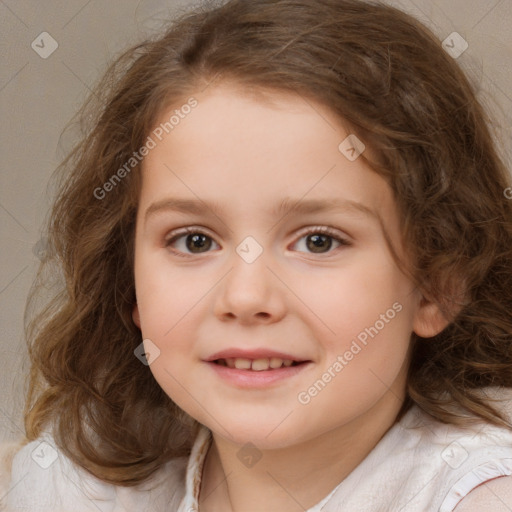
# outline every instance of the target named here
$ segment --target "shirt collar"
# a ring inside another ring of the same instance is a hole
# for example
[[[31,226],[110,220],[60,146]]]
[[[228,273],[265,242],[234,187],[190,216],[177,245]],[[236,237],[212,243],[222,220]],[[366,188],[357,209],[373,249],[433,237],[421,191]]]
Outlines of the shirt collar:
[[[178,512],[198,512],[199,508],[198,504],[201,482],[203,466],[205,461],[206,455],[210,447],[212,440],[212,433],[207,427],[201,426],[191,451],[187,466],[186,475],[186,488],[184,497]]]

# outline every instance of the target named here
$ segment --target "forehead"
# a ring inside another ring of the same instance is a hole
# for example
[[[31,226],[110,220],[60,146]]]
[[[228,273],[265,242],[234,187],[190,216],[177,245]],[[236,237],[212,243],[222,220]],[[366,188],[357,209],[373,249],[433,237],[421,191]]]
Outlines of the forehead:
[[[268,210],[276,211],[277,206],[285,197],[332,200],[338,198],[360,202],[386,216],[395,205],[386,182],[368,167],[362,158],[349,159],[345,153],[347,136],[352,135],[337,116],[324,106],[296,94],[281,92],[253,92],[224,84],[193,95],[198,104],[186,114],[182,113],[179,124],[171,127],[168,121],[180,106],[174,106],[161,113],[155,128],[160,127],[161,138],[145,158],[142,167],[143,182],[141,202],[163,200],[167,196],[208,200],[213,203],[227,203],[234,213]]]

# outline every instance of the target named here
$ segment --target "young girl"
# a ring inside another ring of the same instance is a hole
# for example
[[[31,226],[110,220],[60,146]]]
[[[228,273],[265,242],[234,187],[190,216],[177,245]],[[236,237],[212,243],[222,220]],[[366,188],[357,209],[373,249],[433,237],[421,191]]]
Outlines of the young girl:
[[[197,9],[177,20],[162,38],[142,44],[123,55],[95,92],[104,100],[96,116],[85,110],[84,119],[93,121],[86,136],[62,166],[67,172],[49,222],[49,260],[62,268],[62,289],[27,329],[32,367],[25,417],[27,443],[14,455],[4,497],[6,510],[42,511],[317,512],[463,512],[512,510],[512,209],[507,172],[494,146],[483,111],[463,73],[428,30],[406,14],[387,6],[355,0],[236,0]]]

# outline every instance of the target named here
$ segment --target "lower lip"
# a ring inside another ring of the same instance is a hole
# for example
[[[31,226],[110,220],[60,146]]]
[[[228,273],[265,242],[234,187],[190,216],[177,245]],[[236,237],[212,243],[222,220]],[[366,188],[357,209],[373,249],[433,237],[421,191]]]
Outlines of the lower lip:
[[[313,363],[311,362],[305,362],[295,366],[283,367],[277,369],[273,369],[258,371],[232,368],[220,365],[213,362],[207,362],[214,372],[224,380],[233,385],[243,388],[263,388],[292,377],[301,373]]]

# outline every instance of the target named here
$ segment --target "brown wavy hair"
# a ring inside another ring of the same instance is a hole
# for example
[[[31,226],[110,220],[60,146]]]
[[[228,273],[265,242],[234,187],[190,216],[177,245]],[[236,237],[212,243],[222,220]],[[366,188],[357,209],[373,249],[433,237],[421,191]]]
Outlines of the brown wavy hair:
[[[383,4],[351,0],[236,0],[198,5],[176,18],[163,34],[123,53],[109,69],[80,113],[84,136],[58,169],[57,198],[47,220],[47,254],[27,302],[27,317],[40,291],[48,292],[54,275],[55,292],[29,323],[25,322],[31,367],[25,412],[26,436],[32,441],[50,426],[57,444],[72,460],[105,481],[126,486],[140,483],[173,457],[188,454],[199,424],[175,405],[133,353],[143,338],[131,319],[135,296],[133,265],[135,222],[140,184],[139,163],[101,199],[96,193],[143,145],[163,110],[184,102],[200,90],[226,80],[249,91],[293,93],[325,105],[372,150],[360,156],[390,184],[401,213],[403,240],[411,260],[406,270],[425,296],[438,303],[451,322],[440,334],[427,340],[413,335],[407,393],[399,418],[414,404],[442,422],[460,424],[472,418],[508,428],[512,426],[480,391],[487,386],[512,388],[512,202],[503,196],[509,177],[491,136],[489,121],[472,84],[428,29],[407,14]],[[462,406],[464,416],[453,408]]]

